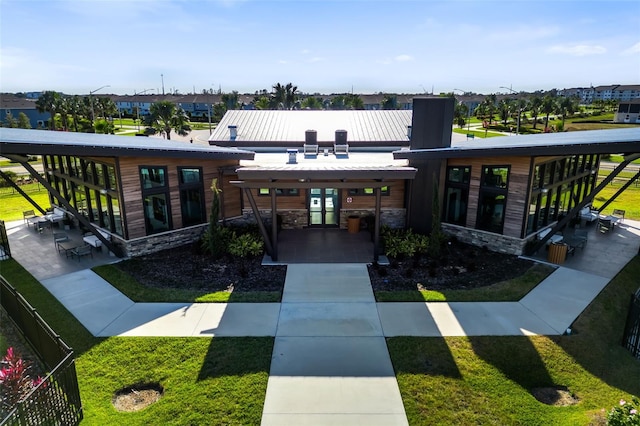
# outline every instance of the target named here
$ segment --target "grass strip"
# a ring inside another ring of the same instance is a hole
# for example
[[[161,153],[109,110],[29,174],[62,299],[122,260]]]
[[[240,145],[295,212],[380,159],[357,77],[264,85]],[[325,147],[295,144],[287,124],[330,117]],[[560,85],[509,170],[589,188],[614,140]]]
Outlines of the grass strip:
[[[92,268],[95,272],[134,302],[164,302],[187,303],[268,303],[272,302],[277,303],[281,301],[281,292],[273,291],[239,292],[220,291],[216,292],[206,292],[195,289],[153,288],[142,285],[132,276],[113,265],[103,265]]]
[[[381,291],[375,291],[376,302],[460,302],[475,301],[479,302],[490,301],[518,301],[556,269],[551,266],[543,264],[535,264],[522,276],[483,287],[457,290],[455,289],[449,290]]]
[[[435,338],[399,337],[386,339],[410,425],[437,425],[446,424],[469,425],[484,424],[571,425],[604,424],[605,412],[616,406],[621,398],[629,400],[632,395],[640,395],[640,362],[620,345],[630,295],[638,286],[637,278],[640,274],[640,257],[636,257],[621,271],[575,322],[572,336],[460,337]],[[580,401],[574,406],[553,406],[544,404],[535,399],[530,392],[533,387],[566,386]]]

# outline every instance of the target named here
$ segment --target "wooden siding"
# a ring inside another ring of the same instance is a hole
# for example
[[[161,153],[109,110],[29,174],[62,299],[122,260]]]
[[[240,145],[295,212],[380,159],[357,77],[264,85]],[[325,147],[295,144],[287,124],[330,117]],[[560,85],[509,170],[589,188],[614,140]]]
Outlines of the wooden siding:
[[[208,160],[178,159],[143,157],[121,157],[119,161],[122,186],[121,191],[126,217],[124,223],[128,239],[142,237],[146,235],[142,197],[142,190],[139,172],[139,166],[167,166],[170,201],[170,212],[174,229],[182,228],[182,223],[179,188],[178,167],[201,167],[203,171],[203,179],[205,198],[205,207],[208,217],[213,196],[210,188],[212,179],[219,177],[218,167],[238,164],[235,160]],[[238,211],[238,201],[229,196],[225,201],[225,211]],[[226,202],[230,203],[228,208]]]
[[[237,175],[227,175],[225,174],[222,179],[222,185],[220,185],[222,190],[222,195],[224,203],[224,218],[228,218],[242,215],[242,189],[230,183],[231,181],[238,180]],[[206,182],[205,184],[205,191],[207,191]]]
[[[375,208],[375,195],[350,195],[348,189],[342,189],[340,196],[340,204],[342,209],[371,209]],[[404,208],[405,186],[405,180],[389,181],[390,191],[388,196],[381,196],[381,208]],[[307,189],[299,189],[299,196],[286,196],[282,195],[277,197],[277,210],[307,209]],[[260,210],[271,210],[271,197],[264,195],[260,196],[257,189],[251,189],[257,205]],[[248,200],[244,197],[245,206],[249,205]],[[352,202],[348,203],[346,199],[350,197]],[[283,183],[283,189],[287,185]],[[330,183],[326,184],[330,187]]]
[[[469,195],[466,228],[476,228],[477,214],[482,166],[510,166],[508,181],[508,191],[504,222],[503,235],[520,238],[521,234],[524,215],[528,207],[527,195],[531,157],[485,157],[483,158],[471,158],[449,159],[446,166],[471,166],[471,179],[469,189]]]

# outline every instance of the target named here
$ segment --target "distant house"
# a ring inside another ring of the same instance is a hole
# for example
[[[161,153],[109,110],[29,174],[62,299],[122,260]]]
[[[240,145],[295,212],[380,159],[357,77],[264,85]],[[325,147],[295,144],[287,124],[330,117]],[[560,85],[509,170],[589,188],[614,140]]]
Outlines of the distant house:
[[[6,118],[7,114],[11,114],[16,120],[20,113],[24,113],[29,119],[32,129],[47,128],[51,116],[49,112],[39,113],[36,108],[36,99],[19,97],[12,94],[2,94],[0,97],[0,122],[4,122]]]

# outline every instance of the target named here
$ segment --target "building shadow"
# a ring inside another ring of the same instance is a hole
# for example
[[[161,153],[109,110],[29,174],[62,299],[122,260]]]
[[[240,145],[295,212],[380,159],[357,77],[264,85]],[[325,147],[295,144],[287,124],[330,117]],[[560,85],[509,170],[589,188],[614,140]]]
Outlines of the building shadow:
[[[240,377],[247,374],[265,373],[268,377],[275,337],[215,337],[212,338],[198,375],[198,381],[225,376],[236,376]]]
[[[459,380],[462,376],[445,338],[427,337],[391,337],[387,339],[387,344],[391,358],[392,363],[397,376],[403,374],[411,374],[426,375],[436,377],[445,377]]]

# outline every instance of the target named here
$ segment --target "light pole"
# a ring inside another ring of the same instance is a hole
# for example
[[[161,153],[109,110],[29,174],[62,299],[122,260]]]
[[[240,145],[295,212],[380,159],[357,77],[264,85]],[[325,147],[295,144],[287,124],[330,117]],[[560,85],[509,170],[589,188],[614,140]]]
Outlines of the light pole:
[[[140,116],[139,112],[140,106],[140,102],[138,101],[136,101],[137,105],[136,110],[136,114],[137,120],[136,118],[137,125],[137,129],[139,133],[140,130]],[[144,94],[145,93],[154,89],[146,89],[142,91],[137,93],[136,92],[134,89],[134,98],[138,95]]]
[[[110,87],[110,85],[104,85],[94,90],[89,92],[91,108],[91,120],[92,128],[94,127],[94,123],[95,117],[93,100],[92,95],[102,89]]]
[[[467,128],[467,137],[469,137],[470,131],[470,124],[471,106],[471,102],[467,103],[465,101],[465,105],[466,105],[468,109]],[[463,95],[468,92],[458,89],[454,89],[456,88],[452,89],[455,91],[459,91],[463,93]]]
[[[520,122],[522,110],[522,109],[518,104],[518,115],[517,120],[516,135],[519,135]],[[505,89],[510,91],[511,93],[515,94],[519,93],[509,87],[500,86],[501,89]]]

